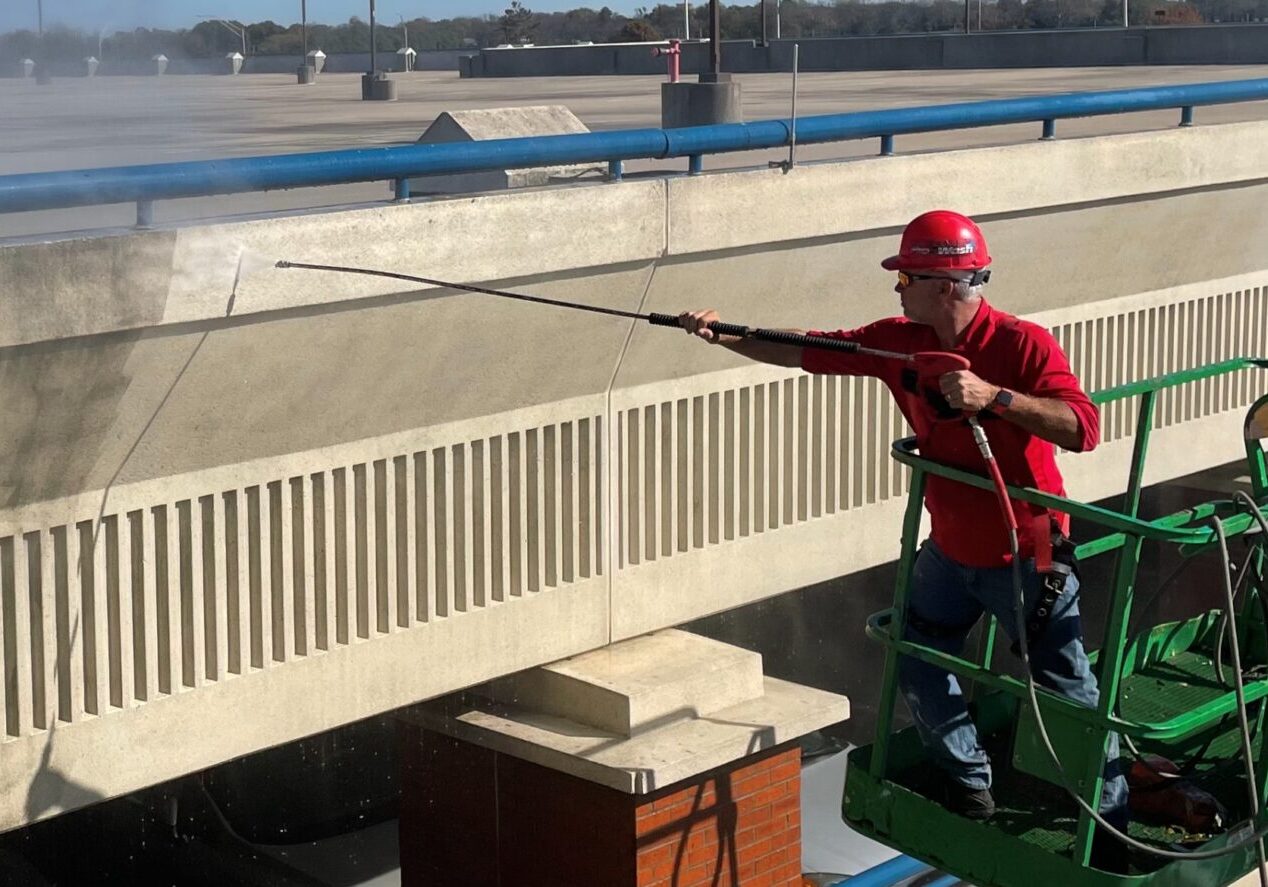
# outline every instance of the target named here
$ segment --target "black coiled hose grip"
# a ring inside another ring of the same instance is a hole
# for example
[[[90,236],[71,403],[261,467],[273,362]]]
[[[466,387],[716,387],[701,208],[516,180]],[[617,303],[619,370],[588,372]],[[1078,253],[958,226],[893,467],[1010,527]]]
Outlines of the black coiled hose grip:
[[[861,347],[855,342],[823,336],[811,336],[782,330],[766,329],[753,329],[747,326],[717,321],[709,324],[709,329],[716,334],[758,339],[791,346],[816,348],[854,354]],[[679,327],[679,316],[656,313],[651,313],[646,317],[652,325]]]
[[[858,342],[825,336],[805,336],[802,343],[804,347],[816,348],[852,354],[860,352],[861,346]]]
[[[654,325],[676,327],[680,327],[678,316],[658,313],[652,313],[647,316],[649,324]]]
[[[726,323],[718,321],[709,324],[709,329],[716,334],[735,336],[743,338],[749,337],[753,332],[748,326]],[[650,313],[647,320],[653,325],[680,327],[679,316],[656,313]]]

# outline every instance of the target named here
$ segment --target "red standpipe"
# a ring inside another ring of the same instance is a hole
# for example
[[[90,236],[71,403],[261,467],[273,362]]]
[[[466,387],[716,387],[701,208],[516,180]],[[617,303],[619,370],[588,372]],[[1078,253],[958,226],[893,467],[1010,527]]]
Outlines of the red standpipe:
[[[668,60],[668,75],[670,84],[679,82],[680,76],[681,41],[677,39],[670,39],[668,48],[653,48],[652,53],[653,57],[666,56]]]

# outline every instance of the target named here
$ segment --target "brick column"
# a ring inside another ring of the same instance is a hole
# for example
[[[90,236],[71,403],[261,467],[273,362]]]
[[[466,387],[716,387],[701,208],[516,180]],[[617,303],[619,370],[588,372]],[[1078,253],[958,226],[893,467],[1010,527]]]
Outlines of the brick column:
[[[798,745],[787,742],[643,795],[631,794],[403,722],[401,726],[403,778],[400,835],[403,887],[450,887],[457,884],[495,887],[779,887],[801,887],[800,804],[800,758]]]
[[[801,886],[800,748],[790,742],[670,787],[640,801],[634,809],[634,824],[637,846],[637,887],[711,887],[716,884],[750,887],[797,887]]]

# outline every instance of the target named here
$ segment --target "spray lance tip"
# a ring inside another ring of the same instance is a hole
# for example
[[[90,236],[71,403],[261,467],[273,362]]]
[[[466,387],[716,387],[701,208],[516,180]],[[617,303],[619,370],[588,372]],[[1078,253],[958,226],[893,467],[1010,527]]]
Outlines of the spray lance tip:
[[[292,262],[285,260],[278,260],[275,264],[275,268],[288,268],[292,267]]]

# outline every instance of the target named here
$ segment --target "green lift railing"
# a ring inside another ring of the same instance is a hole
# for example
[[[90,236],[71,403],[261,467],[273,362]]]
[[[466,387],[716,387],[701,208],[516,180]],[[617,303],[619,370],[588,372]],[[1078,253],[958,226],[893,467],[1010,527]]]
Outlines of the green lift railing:
[[[989,617],[974,658],[951,655],[903,639],[927,477],[933,474],[991,491],[989,478],[920,457],[913,438],[896,441],[892,456],[912,471],[892,608],[869,617],[866,634],[884,646],[885,658],[875,742],[851,752],[843,803],[843,817],[857,830],[981,887],[1117,887],[1121,885],[1223,885],[1255,867],[1255,849],[1245,839],[1251,830],[1210,837],[1203,851],[1239,843],[1247,845],[1218,858],[1177,861],[1139,860],[1136,874],[1111,874],[1089,867],[1095,823],[1058,788],[1064,782],[1039,736],[1025,681],[1004,673],[994,656],[997,624]],[[1076,547],[1081,562],[1111,554],[1116,557],[1102,649],[1092,654],[1101,688],[1099,707],[1091,710],[1040,689],[1040,716],[1066,776],[1093,809],[1099,801],[1110,731],[1127,736],[1136,745],[1174,757],[1205,749],[1201,765],[1212,780],[1225,779],[1235,797],[1221,798],[1233,811],[1245,807],[1244,790],[1222,764],[1241,761],[1230,719],[1238,711],[1237,693],[1225,684],[1219,656],[1225,624],[1219,609],[1128,636],[1144,543],[1177,546],[1182,556],[1192,557],[1221,544],[1212,522],[1218,519],[1227,538],[1246,537],[1251,580],[1237,627],[1249,663],[1268,666],[1268,640],[1255,596],[1267,594],[1263,535],[1249,510],[1232,500],[1209,502],[1152,520],[1139,516],[1145,466],[1159,395],[1164,390],[1236,372],[1268,368],[1268,359],[1236,359],[1116,387],[1091,396],[1098,405],[1133,398],[1140,400],[1127,486],[1119,510],[1080,502],[1028,488],[1009,487],[1010,497],[1063,512],[1106,532]],[[953,815],[920,791],[932,767],[913,728],[893,731],[899,659],[904,655],[923,659],[976,684],[975,721],[996,762],[997,814],[984,824]],[[1254,500],[1262,511],[1268,504],[1268,476],[1262,439],[1268,438],[1267,395],[1252,406],[1246,421],[1246,447]],[[1268,679],[1268,674],[1245,679],[1245,703],[1257,709],[1256,733],[1262,734]],[[1178,836],[1164,829],[1133,823],[1132,837],[1171,850]],[[1257,782],[1268,774],[1268,745],[1260,738],[1256,759]],[[1012,768],[999,767],[1000,755],[1011,755]]]

